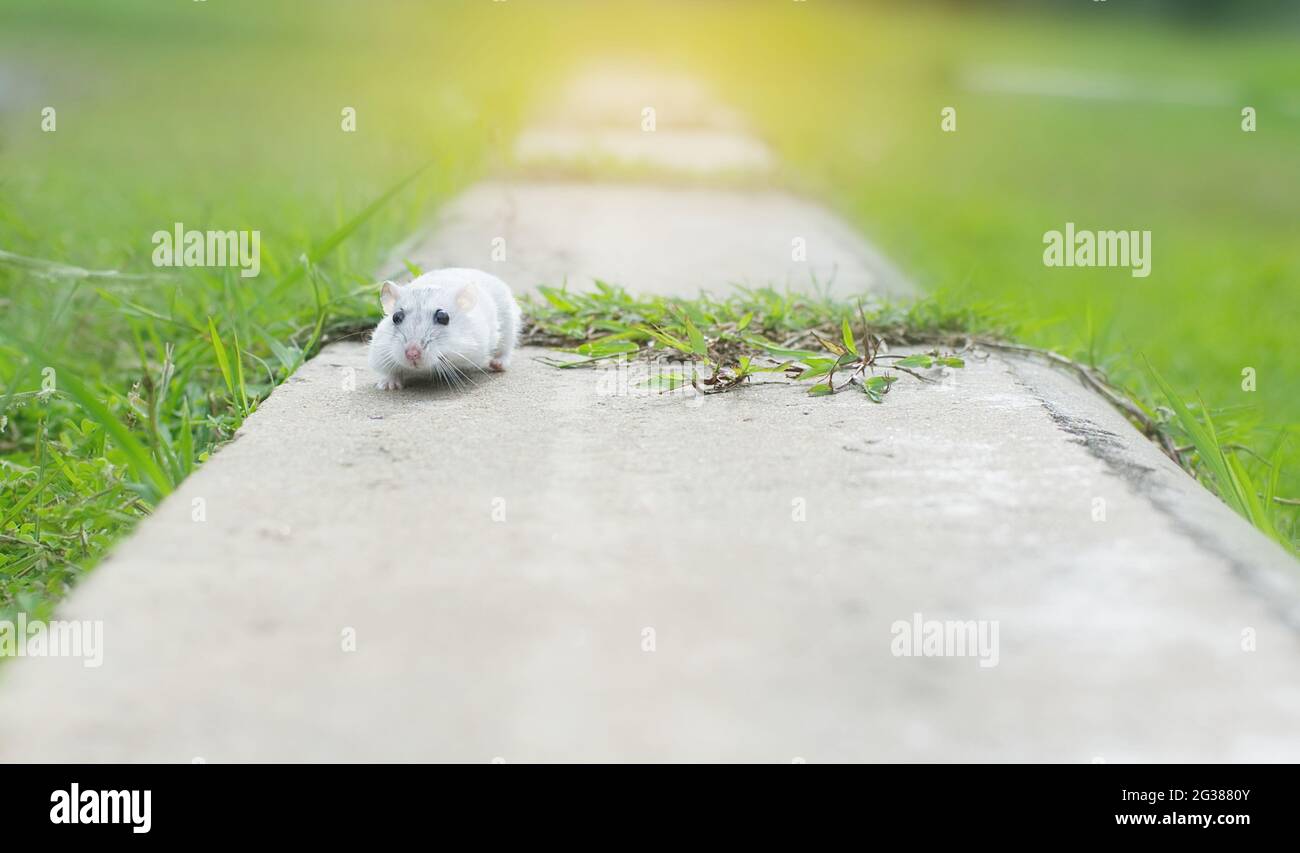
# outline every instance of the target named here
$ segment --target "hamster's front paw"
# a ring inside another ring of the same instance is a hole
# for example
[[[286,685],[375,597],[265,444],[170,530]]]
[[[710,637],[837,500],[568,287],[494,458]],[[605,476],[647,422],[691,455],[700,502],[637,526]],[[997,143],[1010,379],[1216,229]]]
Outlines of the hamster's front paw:
[[[379,381],[376,385],[377,389],[382,391],[399,390],[403,388],[401,381],[394,377],[388,377]]]
[[[495,372],[504,372],[509,365],[509,358],[494,358],[489,361],[489,368]]]

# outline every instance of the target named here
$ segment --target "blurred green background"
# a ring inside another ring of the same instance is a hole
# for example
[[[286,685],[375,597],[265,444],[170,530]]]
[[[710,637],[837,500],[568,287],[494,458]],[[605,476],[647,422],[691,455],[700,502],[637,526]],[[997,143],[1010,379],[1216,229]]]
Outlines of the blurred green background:
[[[0,251],[80,267],[152,274],[150,234],[179,221],[193,227],[262,231],[262,276],[248,281],[227,270],[197,270],[158,283],[71,278],[0,255],[0,551],[0,611],[46,610],[103,550],[216,445],[339,322],[373,315],[372,277],[386,252],[420,226],[439,202],[490,169],[506,165],[516,129],[573,70],[596,58],[630,59],[700,76],[743,113],[786,163],[775,182],[824,199],[863,230],[929,291],[955,305],[982,305],[1009,319],[1022,339],[1101,365],[1145,400],[1154,401],[1143,355],[1188,398],[1202,397],[1230,442],[1249,446],[1279,469],[1282,494],[1300,496],[1300,452],[1285,436],[1300,419],[1300,367],[1293,353],[1300,317],[1300,37],[1292,3],[1058,2],[936,3],[748,2],[253,2],[249,0],[6,0],[0,19]],[[1153,274],[1140,280],[1124,269],[1048,269],[1042,265],[1042,234],[1071,220],[1080,228],[1151,230]],[[430,166],[375,210],[366,207],[426,163]],[[59,394],[37,395],[46,366],[57,369]],[[339,132],[341,107],[357,108],[358,133]],[[940,132],[940,109],[957,108],[958,132]],[[57,131],[41,132],[41,109],[57,109]],[[1257,132],[1240,128],[1245,105],[1258,110]],[[1256,370],[1257,391],[1241,390],[1246,367]],[[1247,453],[1257,475],[1274,469]]]

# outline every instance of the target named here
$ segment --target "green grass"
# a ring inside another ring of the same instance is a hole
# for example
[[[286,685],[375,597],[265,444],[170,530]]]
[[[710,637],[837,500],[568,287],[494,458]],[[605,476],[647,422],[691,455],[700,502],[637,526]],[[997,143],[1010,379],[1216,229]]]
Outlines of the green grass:
[[[1282,525],[1291,519],[1273,506],[1277,483],[1280,477],[1280,460],[1276,457],[1266,462],[1268,469],[1263,486],[1257,484],[1248,467],[1235,452],[1221,442],[1212,418],[1201,404],[1202,415],[1198,415],[1152,367],[1152,376],[1173,413],[1177,424],[1195,452],[1198,465],[1196,472],[1231,508],[1263,532],[1296,553],[1297,549],[1294,535],[1286,531]]]
[[[935,381],[917,371],[965,366],[953,347],[966,347],[973,335],[996,336],[994,320],[965,311],[951,312],[930,299],[897,306],[862,300],[856,302],[767,288],[735,288],[723,299],[704,294],[694,298],[635,295],[618,286],[596,281],[594,290],[585,293],[546,286],[539,288],[540,297],[526,296],[524,343],[568,350],[577,358],[546,358],[547,362],[560,369],[595,367],[612,360],[642,359],[683,364],[686,369],[650,379],[650,388],[669,392],[687,386],[704,395],[739,390],[762,376],[814,382],[808,390],[815,397],[857,389],[873,402],[880,403],[900,372],[924,381]],[[890,354],[887,345],[934,345],[932,353]]]
[[[483,7],[444,8],[411,30],[399,8],[376,14],[354,4],[318,3],[310,19],[259,3],[115,3],[18,3],[0,36],[0,75],[14,82],[14,102],[0,101],[0,249],[37,262],[0,261],[0,619],[22,610],[42,616],[104,551],[224,441],[268,393],[319,346],[328,327],[374,314],[373,280],[392,247],[422,224],[436,202],[475,178],[510,136],[532,80],[541,82],[523,32],[493,34],[507,59],[482,63],[478,51],[491,31]],[[150,234],[175,222],[194,228],[257,229],[262,233],[262,275],[242,280],[235,270],[154,270]],[[141,278],[68,275],[67,266],[146,275]],[[57,131],[40,132],[40,107],[57,108]],[[357,110],[358,133],[341,132],[341,107]]]
[[[989,305],[1026,341],[1105,369],[1187,446],[1187,463],[1241,513],[1285,539],[1295,533],[1274,499],[1300,496],[1300,449],[1284,436],[1300,419],[1300,365],[1292,353],[1299,320],[1300,125],[1295,33],[1169,30],[1094,3],[1071,19],[902,11],[835,3],[345,3],[208,2],[9,0],[0,50],[0,249],[21,257],[0,256],[0,619],[18,609],[41,615],[132,525],[233,433],[250,411],[336,328],[373,315],[373,281],[394,246],[422,224],[438,202],[488,169],[506,167],[512,133],[568,69],[595,55],[679,65],[715,83],[789,164],[777,182],[828,199],[937,296],[916,309],[943,318],[983,318]],[[1260,111],[1258,133],[1242,134],[1236,109],[971,93],[959,84],[963,69],[990,64],[1106,71],[1143,80],[1223,80]],[[654,327],[694,352],[699,334],[714,365],[730,371],[758,353],[709,350],[747,312],[767,336],[793,324],[833,336],[849,306],[747,306],[726,299],[687,308],[691,326],[662,315]],[[1041,234],[1069,220],[1083,227],[1151,229],[1155,248],[1152,277],[1134,280],[1123,270],[1048,270],[1041,265]],[[154,270],[149,235],[180,221],[190,228],[258,229],[262,235],[262,274],[252,281],[223,270]],[[563,338],[563,318],[539,305],[533,319]],[[939,133],[939,108],[958,107],[958,133]],[[58,131],[41,133],[40,108],[57,108]],[[357,109],[358,133],[340,131],[341,107]],[[1242,368],[1255,368],[1258,391],[1242,391]],[[71,276],[68,267],[145,276]]]

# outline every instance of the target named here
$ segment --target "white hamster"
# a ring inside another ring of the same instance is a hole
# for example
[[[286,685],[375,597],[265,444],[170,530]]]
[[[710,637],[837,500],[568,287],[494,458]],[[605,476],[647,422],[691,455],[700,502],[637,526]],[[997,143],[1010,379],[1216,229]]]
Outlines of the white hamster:
[[[369,365],[381,378],[376,387],[382,390],[395,390],[411,379],[436,377],[457,385],[466,379],[466,371],[505,371],[518,340],[521,311],[508,286],[498,278],[479,270],[451,268],[425,273],[404,286],[386,280],[381,287],[381,303],[385,314],[372,335],[369,351]]]

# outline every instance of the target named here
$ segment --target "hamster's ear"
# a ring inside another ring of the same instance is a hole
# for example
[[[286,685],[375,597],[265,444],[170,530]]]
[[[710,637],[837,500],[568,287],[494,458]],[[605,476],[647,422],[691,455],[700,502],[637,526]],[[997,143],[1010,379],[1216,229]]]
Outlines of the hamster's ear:
[[[386,281],[382,283],[380,299],[383,310],[386,315],[391,314],[393,311],[400,294],[400,287],[391,281]]]
[[[472,282],[463,286],[457,295],[456,300],[456,306],[461,311],[468,311],[472,309],[476,303],[478,298],[477,286]]]

